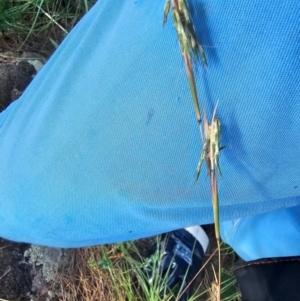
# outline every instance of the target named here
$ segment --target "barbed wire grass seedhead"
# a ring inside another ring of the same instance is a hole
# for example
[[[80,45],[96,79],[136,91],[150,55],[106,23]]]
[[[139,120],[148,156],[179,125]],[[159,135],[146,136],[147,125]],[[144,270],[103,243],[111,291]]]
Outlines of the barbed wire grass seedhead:
[[[172,0],[173,5],[172,9],[173,23],[177,33],[181,50],[182,56],[186,55],[195,62],[199,62],[201,58],[205,66],[208,66],[207,58],[203,49],[197,38],[196,31],[192,21],[188,4],[185,0]],[[163,26],[166,22],[171,8],[171,0],[167,0],[164,9]]]
[[[173,22],[177,35],[180,47],[180,50],[185,64],[188,80],[190,87],[193,102],[199,127],[200,134],[202,139],[202,134],[200,125],[202,120],[196,85],[193,68],[193,62],[198,63],[201,58],[205,66],[208,66],[207,60],[204,51],[197,38],[196,32],[192,22],[192,20],[187,2],[184,0],[167,0],[164,8],[163,25],[166,23],[170,10],[172,10]]]

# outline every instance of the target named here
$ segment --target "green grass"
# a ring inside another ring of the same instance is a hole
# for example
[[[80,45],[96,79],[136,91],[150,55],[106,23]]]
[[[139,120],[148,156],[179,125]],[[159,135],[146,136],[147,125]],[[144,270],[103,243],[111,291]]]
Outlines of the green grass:
[[[77,23],[81,18],[92,6],[97,0],[5,0],[0,1],[0,30],[2,34],[0,37],[0,49],[7,51],[33,51],[48,56],[52,53],[68,33]]]
[[[157,272],[150,286],[148,281],[151,276],[153,271],[157,271],[161,258],[158,253],[154,255],[150,264],[146,255],[150,246],[159,238],[152,238],[125,243],[78,249],[74,255],[74,264],[69,274],[62,275],[61,284],[62,294],[61,301],[75,301],[79,300],[90,301],[94,300],[113,301],[121,300],[136,301],[158,301],[179,300],[178,287],[171,291],[165,284],[167,275],[163,276]],[[213,300],[211,296],[211,285],[214,280],[214,275],[213,271],[218,265],[218,256],[207,256],[205,260],[203,269],[195,279],[193,285],[193,292],[188,301],[206,301]],[[240,295],[236,287],[236,281],[232,274],[231,269],[235,261],[235,253],[228,247],[223,246],[221,251],[223,259],[221,299],[223,301],[240,301]],[[213,249],[216,242],[212,241]]]

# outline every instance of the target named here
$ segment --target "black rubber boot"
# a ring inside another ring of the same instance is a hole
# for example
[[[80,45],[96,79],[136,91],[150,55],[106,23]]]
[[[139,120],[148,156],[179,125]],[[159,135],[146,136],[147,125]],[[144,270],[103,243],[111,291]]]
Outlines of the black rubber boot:
[[[265,258],[241,263],[235,267],[234,272],[241,291],[243,301],[296,301],[300,300],[300,256],[296,257]]]

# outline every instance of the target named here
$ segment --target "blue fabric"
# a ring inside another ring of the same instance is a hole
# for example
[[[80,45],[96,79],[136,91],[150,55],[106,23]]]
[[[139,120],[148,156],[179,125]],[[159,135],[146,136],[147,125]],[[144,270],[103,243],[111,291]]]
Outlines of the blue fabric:
[[[184,66],[171,19],[162,28],[163,2],[139,0],[100,0],[68,36],[19,99],[0,115],[0,236],[13,240],[51,246],[75,247],[140,238],[192,225],[213,222],[209,184],[204,169],[198,182],[194,185],[194,176],[201,149],[200,139]],[[198,35],[207,55],[209,66],[207,70],[201,65],[196,67],[196,77],[202,108],[206,108],[210,117],[215,103],[219,100],[218,115],[221,119],[223,132],[222,144],[226,146],[219,157],[223,174],[219,181],[221,220],[227,220],[267,212],[300,204],[300,166],[299,153],[300,117],[299,36],[300,2],[296,0],[284,1],[253,0],[247,1],[193,0],[190,4]]]
[[[221,233],[223,240],[231,246],[238,254],[242,258],[248,261],[263,258],[279,257],[296,256],[300,256],[300,206],[293,207],[279,210],[254,216],[242,218],[232,221],[226,221],[221,223]]]

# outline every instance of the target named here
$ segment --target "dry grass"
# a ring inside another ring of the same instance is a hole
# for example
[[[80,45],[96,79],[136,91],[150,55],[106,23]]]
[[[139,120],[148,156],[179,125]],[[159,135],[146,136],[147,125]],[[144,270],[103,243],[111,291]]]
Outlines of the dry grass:
[[[157,295],[155,287],[151,292],[148,288],[145,279],[141,275],[141,267],[149,249],[155,240],[153,238],[140,240],[133,243],[127,243],[78,249],[74,253],[68,273],[61,275],[60,282],[60,296],[59,301],[118,301],[122,300],[135,301],[159,301],[176,300],[176,296],[169,294],[161,298]],[[213,270],[218,267],[218,256],[216,252],[216,242],[211,240],[211,244],[208,254],[205,259],[205,268],[199,274],[194,281],[194,294],[188,301],[200,301],[213,300],[212,288],[212,284],[215,280]],[[236,283],[230,271],[236,259],[235,255],[231,249],[227,247],[222,247],[222,257],[223,263],[222,276],[223,280],[221,296],[223,301],[240,301],[240,296],[236,289]]]
[[[92,247],[77,250],[74,255],[72,267],[72,273],[68,275],[63,275],[62,280],[60,301],[78,301],[82,300],[87,301],[93,301],[120,300],[117,292],[115,288],[115,284],[108,269],[102,269],[97,266],[97,263],[103,259],[103,250],[108,251],[109,260],[112,260],[112,262],[115,267],[120,265],[119,261],[122,260],[122,255],[113,251],[113,247]],[[120,285],[120,294],[126,299],[126,294]]]
[[[113,301],[128,300],[131,294],[133,300],[140,300],[140,288],[134,276],[134,264],[138,264],[142,260],[142,256],[146,256],[147,251],[153,242],[153,239],[145,239],[132,243],[128,243],[113,245],[99,246],[79,249],[75,250],[71,261],[71,265],[67,274],[61,275],[60,280],[60,301]]]
[[[107,272],[102,270],[93,268],[93,267],[88,265],[88,261],[92,259],[96,262],[100,261],[100,256],[99,247],[92,247],[90,248],[85,248],[76,250],[73,256],[71,265],[70,274],[66,275],[62,275],[61,282],[61,295],[60,300],[71,301],[76,301],[83,300],[87,301],[108,300],[106,297],[107,294],[113,286],[112,280]]]

